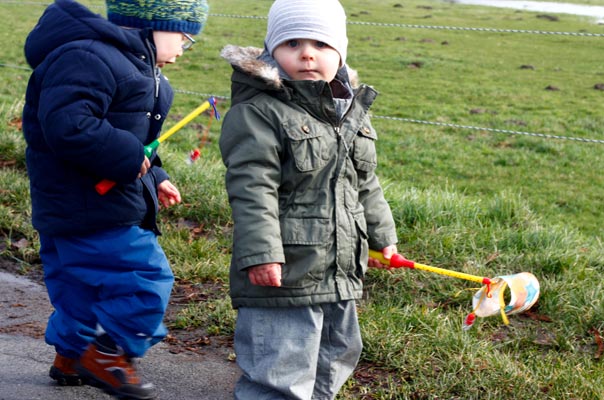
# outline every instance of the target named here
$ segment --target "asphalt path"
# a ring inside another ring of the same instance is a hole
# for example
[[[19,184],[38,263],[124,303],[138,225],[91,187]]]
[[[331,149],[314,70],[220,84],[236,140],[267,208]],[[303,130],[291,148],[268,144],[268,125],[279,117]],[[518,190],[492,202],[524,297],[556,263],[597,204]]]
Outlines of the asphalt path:
[[[109,400],[115,398],[94,387],[89,386],[67,387],[58,386],[48,377],[48,372],[54,358],[54,348],[46,344],[43,339],[44,326],[52,308],[47,299],[44,287],[33,281],[0,271],[0,400]],[[240,374],[238,367],[228,359],[229,349],[214,349],[200,354],[183,352],[175,354],[171,353],[168,345],[162,342],[150,349],[138,365],[139,371],[145,381],[151,382],[155,385],[158,400],[220,400],[233,398],[233,387]]]

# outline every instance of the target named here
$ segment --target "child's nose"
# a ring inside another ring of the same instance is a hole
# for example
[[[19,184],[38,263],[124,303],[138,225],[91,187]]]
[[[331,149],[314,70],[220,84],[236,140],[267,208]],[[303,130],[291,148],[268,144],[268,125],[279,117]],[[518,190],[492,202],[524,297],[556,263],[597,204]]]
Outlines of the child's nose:
[[[303,45],[301,49],[301,55],[302,59],[307,60],[313,60],[315,56],[314,50],[312,46],[307,45]]]

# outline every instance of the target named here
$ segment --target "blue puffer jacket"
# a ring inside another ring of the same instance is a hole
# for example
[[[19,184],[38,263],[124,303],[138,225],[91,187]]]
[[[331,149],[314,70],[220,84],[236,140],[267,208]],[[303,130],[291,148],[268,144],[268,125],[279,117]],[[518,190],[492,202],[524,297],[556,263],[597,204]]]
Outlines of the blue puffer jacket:
[[[34,71],[30,78],[23,115],[23,129],[27,145],[26,155],[30,184],[34,227],[41,233],[51,235],[80,235],[112,227],[137,225],[159,232],[155,223],[158,206],[157,185],[168,177],[156,155],[151,156],[152,168],[141,180],[137,178],[144,156],[144,147],[158,136],[173,100],[173,92],[168,82],[155,65],[155,51],[151,31],[120,28],[72,0],[56,0],[44,13],[28,37],[25,46],[25,57]],[[95,186],[103,177],[118,183],[110,192],[101,197],[95,190]]]

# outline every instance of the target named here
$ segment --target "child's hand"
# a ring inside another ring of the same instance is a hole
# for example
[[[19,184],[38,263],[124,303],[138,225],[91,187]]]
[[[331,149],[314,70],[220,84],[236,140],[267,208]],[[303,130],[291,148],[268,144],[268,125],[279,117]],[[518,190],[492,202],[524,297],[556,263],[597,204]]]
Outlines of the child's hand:
[[[140,178],[146,174],[151,166],[150,160],[149,160],[147,156],[145,156],[142,164],[141,165],[140,170],[138,176],[138,178]]]
[[[160,204],[160,208],[162,205],[165,209],[173,205],[181,202],[181,196],[178,189],[168,180],[165,180],[158,185],[158,197]]]
[[[375,268],[391,270],[394,269],[388,265],[383,264],[377,259],[369,257],[368,262],[368,267]],[[382,249],[381,252],[385,259],[389,260],[393,254],[397,254],[397,249],[396,245],[391,245]]]
[[[281,269],[281,264],[277,263],[270,263],[268,264],[262,264],[251,267],[248,270],[248,276],[252,284],[260,286],[268,286],[281,287],[281,278],[282,274]]]

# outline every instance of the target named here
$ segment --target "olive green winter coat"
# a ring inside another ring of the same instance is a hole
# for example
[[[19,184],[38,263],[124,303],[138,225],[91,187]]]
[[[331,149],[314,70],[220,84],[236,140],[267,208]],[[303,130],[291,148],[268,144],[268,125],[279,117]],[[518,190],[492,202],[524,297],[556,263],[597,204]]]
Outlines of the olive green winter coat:
[[[230,292],[233,307],[247,306],[262,307],[308,305],[360,298],[362,294],[362,279],[367,268],[368,248],[380,249],[397,242],[394,221],[375,173],[377,162],[375,143],[377,136],[371,125],[368,111],[377,94],[372,88],[364,85],[354,88],[354,100],[341,121],[337,119],[330,86],[325,81],[290,81],[280,79],[277,69],[259,59],[261,49],[226,46],[221,55],[233,65],[232,86],[232,104],[223,121],[220,148],[227,171],[225,180],[234,222],[233,247],[230,275]],[[282,287],[255,286],[249,281],[246,269],[252,266],[271,262],[282,263]],[[352,70],[343,67],[338,76],[352,75]]]

